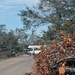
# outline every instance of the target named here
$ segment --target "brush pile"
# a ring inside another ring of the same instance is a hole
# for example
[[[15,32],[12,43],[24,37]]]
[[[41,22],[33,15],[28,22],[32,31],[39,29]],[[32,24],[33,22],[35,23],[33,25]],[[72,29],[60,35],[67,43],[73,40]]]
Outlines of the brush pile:
[[[63,58],[70,56],[75,56],[75,35],[74,33],[72,37],[67,37],[63,38],[63,40],[61,42],[57,43],[56,40],[53,40],[50,46],[48,46],[43,50],[42,51],[40,54],[34,55],[35,62],[34,67],[34,71],[30,73],[26,73],[25,75],[59,75],[55,72],[52,72],[51,69],[52,65],[57,61],[61,59],[65,59]]]

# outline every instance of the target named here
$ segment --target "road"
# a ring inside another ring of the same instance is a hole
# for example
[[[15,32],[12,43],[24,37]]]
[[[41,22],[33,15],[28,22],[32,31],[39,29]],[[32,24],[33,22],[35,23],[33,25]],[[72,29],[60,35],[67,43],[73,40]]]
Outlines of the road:
[[[32,56],[24,55],[21,56],[13,58],[11,58],[3,60],[0,61],[0,75],[25,75],[25,73],[29,72],[33,69],[31,68],[34,62],[34,60]]]

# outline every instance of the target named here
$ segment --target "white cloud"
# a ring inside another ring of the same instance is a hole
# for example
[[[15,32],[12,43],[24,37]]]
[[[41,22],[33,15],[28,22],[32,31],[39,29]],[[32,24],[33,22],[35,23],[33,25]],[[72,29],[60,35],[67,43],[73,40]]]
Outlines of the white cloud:
[[[0,6],[1,11],[3,9],[4,10],[11,9],[11,5],[10,7],[4,6]]]
[[[3,2],[13,4],[11,3],[19,4],[30,3],[36,3],[40,0],[3,0]]]
[[[20,8],[20,5],[22,5],[26,4],[28,6],[35,5],[40,1],[38,0],[3,0],[1,1],[0,2],[0,9],[2,10],[6,10],[15,9],[13,10],[18,9]]]
[[[15,10],[19,8],[14,6],[13,6],[1,5],[0,6],[0,10]]]

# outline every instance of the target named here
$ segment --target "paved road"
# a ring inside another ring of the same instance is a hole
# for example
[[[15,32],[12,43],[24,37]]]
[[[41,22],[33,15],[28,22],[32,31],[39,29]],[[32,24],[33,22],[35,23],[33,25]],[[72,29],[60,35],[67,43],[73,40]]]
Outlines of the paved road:
[[[30,72],[32,69],[31,68],[34,62],[34,60],[32,56],[24,55],[14,58],[12,58],[4,60],[1,60],[0,63],[0,75],[25,75],[25,73]]]

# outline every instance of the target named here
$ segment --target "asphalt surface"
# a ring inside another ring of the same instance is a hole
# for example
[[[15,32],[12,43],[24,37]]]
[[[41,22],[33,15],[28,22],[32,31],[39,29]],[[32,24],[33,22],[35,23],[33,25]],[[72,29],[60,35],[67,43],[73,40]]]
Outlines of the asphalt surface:
[[[30,72],[32,71],[32,67],[34,62],[33,56],[23,55],[18,57],[2,60],[0,62],[0,75],[25,75],[25,73]]]

